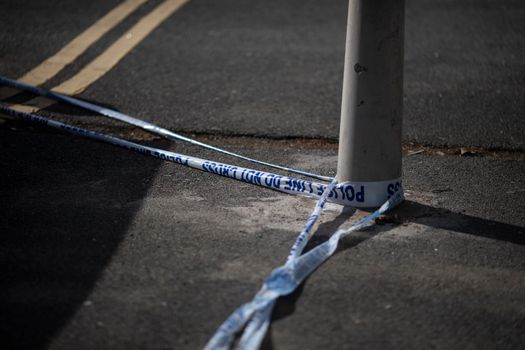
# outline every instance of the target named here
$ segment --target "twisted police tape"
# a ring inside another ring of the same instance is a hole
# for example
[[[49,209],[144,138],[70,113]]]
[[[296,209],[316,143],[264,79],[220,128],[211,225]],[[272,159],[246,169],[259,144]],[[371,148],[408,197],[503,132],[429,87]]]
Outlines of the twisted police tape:
[[[252,301],[241,306],[222,324],[207,344],[205,349],[230,349],[237,333],[243,330],[238,346],[242,349],[258,349],[268,328],[272,311],[278,297],[290,294],[314,271],[336,251],[339,240],[352,232],[363,228],[378,216],[402,202],[404,198],[401,184],[396,184],[395,191],[388,191],[392,195],[378,210],[357,222],[349,228],[335,232],[328,241],[301,255],[325,206],[327,201],[348,206],[367,206],[365,187],[355,188],[356,184],[337,184],[335,178],[327,185],[273,174],[197,158],[138,144],[95,131],[81,128],[34,114],[17,111],[0,103],[0,112],[30,121],[56,128],[78,135],[102,141],[141,153],[189,167],[287,193],[319,198],[313,211],[291,249],[285,264],[272,272]],[[384,184],[390,189],[394,184]]]
[[[252,301],[243,305],[233,312],[231,316],[221,325],[205,347],[206,350],[221,350],[230,349],[237,333],[244,329],[238,344],[238,349],[258,349],[268,328],[273,307],[278,297],[290,294],[316,269],[334,253],[337,248],[339,240],[352,232],[364,227],[377,217],[402,202],[404,198],[402,190],[399,190],[392,196],[377,210],[368,216],[360,220],[347,229],[338,230],[324,243],[319,245],[303,255],[301,255],[307,240],[311,235],[311,230],[325,205],[331,186],[335,186],[335,179],[327,188],[317,202],[314,210],[294,244],[287,259],[286,263],[272,272]]]
[[[124,122],[135,126],[152,133],[171,139],[187,142],[197,146],[205,148],[254,163],[312,178],[323,181],[332,181],[331,177],[311,173],[262,161],[248,157],[195,140],[173,132],[169,130],[148,122],[138,119],[117,111],[102,107],[92,103],[35,86],[19,81],[0,76],[0,84],[47,98],[85,109],[97,113],[106,117]]]
[[[258,348],[268,328],[273,307],[278,296],[266,291],[264,284],[263,287],[251,303],[245,304],[235,311],[219,328],[215,334],[206,346],[205,350],[218,349],[230,349],[236,333],[238,332],[246,325],[245,329],[239,343],[239,348],[254,349]],[[312,230],[318,220],[325,205],[330,191],[335,187],[336,183],[334,179],[324,191],[322,195],[316,203],[313,211],[293,245],[287,259],[287,263],[294,260],[300,255],[306,244],[311,236]]]
[[[328,185],[309,181],[241,167],[198,158],[146,146],[95,131],[82,128],[34,114],[14,110],[0,103],[0,112],[30,121],[66,131],[70,133],[106,142],[141,153],[189,167],[256,185],[287,193],[317,198],[322,195]],[[342,183],[334,187],[328,194],[328,201],[347,206],[367,206],[365,187]]]

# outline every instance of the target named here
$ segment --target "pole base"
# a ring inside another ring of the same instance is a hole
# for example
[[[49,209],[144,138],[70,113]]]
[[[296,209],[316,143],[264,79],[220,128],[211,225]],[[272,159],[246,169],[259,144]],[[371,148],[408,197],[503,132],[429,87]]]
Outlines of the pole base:
[[[347,181],[338,183],[337,188],[346,188],[350,187],[354,189],[356,194],[352,199],[350,205],[357,208],[377,208],[384,204],[393,194],[399,190],[402,190],[402,182],[400,178],[390,180],[370,182],[359,182]]]

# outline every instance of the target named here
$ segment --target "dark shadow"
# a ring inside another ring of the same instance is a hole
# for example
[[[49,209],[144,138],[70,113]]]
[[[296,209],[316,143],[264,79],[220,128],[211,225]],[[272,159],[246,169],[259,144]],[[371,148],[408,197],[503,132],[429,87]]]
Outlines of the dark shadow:
[[[342,211],[334,220],[320,224],[315,234],[308,242],[304,250],[304,254],[305,253],[328,240],[332,234],[336,231],[346,222],[350,219],[355,212],[355,209],[351,207],[344,207]]]
[[[440,229],[513,243],[521,245],[525,244],[525,228],[500,222],[483,219],[459,213],[455,213],[443,208],[437,208],[407,200],[401,205],[375,220],[375,225],[346,237],[341,241],[335,254],[353,247],[377,235],[387,231],[395,226],[408,223],[417,223]],[[308,278],[292,294],[278,299],[276,303],[269,328],[261,346],[262,350],[273,349],[271,330],[273,322],[291,315],[295,310],[295,305],[302,293]],[[306,252],[325,242],[338,228],[352,216],[353,210],[349,208],[331,222],[320,225],[319,229],[306,246],[305,251]]]
[[[348,207],[343,209],[343,210],[334,220],[320,224],[314,236],[308,242],[304,250],[305,253],[329,239],[330,235],[334,232],[352,216],[355,211],[353,208]],[[289,295],[279,298],[276,303],[272,315],[272,321],[274,321],[285,317],[293,313],[295,309],[295,303],[302,293],[306,280],[293,292]]]
[[[14,127],[4,124],[0,129],[0,216],[0,337],[3,349],[45,349],[54,337],[85,302],[101,273],[126,235],[128,227],[147,192],[161,162],[144,156],[140,162],[133,161],[137,154],[98,142],[75,137],[40,126],[32,128]]]
[[[378,224],[386,224],[418,223],[432,227],[485,238],[508,242],[521,245],[525,244],[525,228],[518,226],[480,218],[455,212],[442,208],[436,208],[408,200],[406,200],[403,204],[386,215],[381,220]]]
[[[270,325],[261,345],[261,349],[269,350],[274,348],[272,341],[272,325],[274,321],[284,318],[292,314],[295,310],[295,306],[297,301],[301,295],[308,278],[298,286],[298,287],[294,292],[286,296],[278,298],[276,302],[272,313]],[[308,242],[304,250],[305,253],[313,248],[329,239],[330,235],[334,232],[352,216],[355,211],[356,210],[347,206],[334,220],[320,224],[314,236]]]
[[[22,104],[36,97],[36,95],[26,92],[20,91],[20,92],[16,94],[5,99],[0,100],[1,103],[10,104]],[[0,88],[4,87],[0,84]]]
[[[106,118],[95,112],[71,105],[62,103],[56,103],[44,109],[46,111],[51,113],[55,113],[69,115],[74,116],[78,115],[87,116],[96,116]],[[82,101],[87,102],[109,109],[116,111],[120,111],[117,108],[110,104],[92,100],[75,97]]]
[[[54,113],[71,116],[71,117],[78,116],[100,116],[100,114],[82,108],[67,104],[63,103],[55,103],[50,106],[43,109],[42,110],[50,113]],[[30,93],[21,91],[17,94],[10,97],[4,100],[0,101],[2,103],[9,104],[25,104],[34,98],[39,96]],[[86,99],[75,96],[76,99],[98,105],[99,106],[117,111],[119,111],[116,107],[110,104],[93,100]]]

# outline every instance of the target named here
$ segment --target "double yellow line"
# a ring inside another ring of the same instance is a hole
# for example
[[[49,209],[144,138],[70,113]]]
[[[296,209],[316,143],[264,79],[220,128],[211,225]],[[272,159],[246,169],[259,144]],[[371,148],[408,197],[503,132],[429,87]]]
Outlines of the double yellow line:
[[[97,57],[90,62],[71,78],[52,88],[53,91],[69,95],[79,94],[114,67],[124,56],[136,46],[166,19],[189,0],[165,0],[145,16],[140,19],[134,26]],[[113,9],[56,53],[18,79],[33,85],[41,85],[55,76],[69,64],[74,61],[105,34],[121,22],[148,0],[127,0]],[[51,105],[55,102],[39,97],[31,100],[22,105],[14,105],[10,107],[20,111],[32,113]],[[18,93],[17,90],[4,88],[0,94],[0,100],[10,97]]]

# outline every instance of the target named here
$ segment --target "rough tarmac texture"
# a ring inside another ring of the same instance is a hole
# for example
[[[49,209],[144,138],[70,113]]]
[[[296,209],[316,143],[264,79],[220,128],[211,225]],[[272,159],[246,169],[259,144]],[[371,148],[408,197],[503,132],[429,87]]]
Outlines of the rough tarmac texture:
[[[509,0],[409,0],[406,15],[405,95],[405,140],[418,143],[408,150],[425,152],[404,157],[404,182],[408,201],[378,221],[374,227],[344,239],[338,252],[292,295],[279,299],[263,349],[367,348],[522,349],[525,343],[525,150],[524,86],[525,2]],[[313,200],[286,195],[153,159],[121,149],[36,126],[0,119],[0,349],[201,349],[220,324],[241,303],[250,300],[270,271],[282,263],[313,205]],[[329,175],[335,173],[346,10],[346,1],[280,0],[192,0],[80,96],[181,131],[208,135],[208,141],[256,158]],[[0,1],[0,73],[15,79],[55,52],[116,5],[119,1]],[[244,163],[181,144],[174,144],[58,104],[42,113],[184,153],[249,166]],[[49,88],[72,76],[161,1],[153,0],[145,4],[45,86]],[[350,224],[359,215],[330,205],[310,248],[325,240],[338,226]],[[22,102],[31,97],[22,93],[10,101]],[[507,149],[515,152],[493,152],[486,149]],[[231,135],[258,136],[235,138]]]
[[[1,310],[4,319],[0,329],[5,348],[34,348],[48,345],[50,349],[201,348],[220,323],[241,303],[250,299],[271,270],[281,264],[313,205],[313,200],[286,195],[160,161],[100,143],[58,133],[44,128],[10,123],[0,128],[3,171],[0,260],[2,268]],[[489,158],[435,157],[417,155],[404,158],[404,176],[408,197],[402,207],[381,219],[375,227],[344,240],[341,249],[291,296],[280,299],[263,349],[343,348],[521,348],[525,339],[525,274],[524,162]],[[298,149],[268,142],[264,148],[247,143],[232,148],[259,157],[329,174],[334,169],[336,160],[334,147]],[[331,205],[312,245],[320,243],[339,225],[349,225],[351,213]],[[212,157],[208,152],[178,144],[171,149],[204,157]],[[165,141],[155,141],[152,145],[168,147]]]
[[[276,0],[191,0],[185,7],[169,18],[116,67],[84,93],[81,97],[107,104],[179,131],[233,135],[255,135],[269,137],[324,137],[334,139],[338,138],[347,1]],[[404,125],[405,140],[436,146],[475,146],[493,149],[525,150],[525,93],[525,69],[523,59],[525,47],[525,2],[518,0],[495,1],[491,0],[408,0],[406,7],[405,93]],[[56,51],[111,7],[114,2],[77,1],[73,7],[69,2],[56,0],[43,6],[34,1],[18,2],[0,1],[3,10],[0,16],[5,29],[0,34],[0,74],[16,78]],[[50,86],[71,76],[103,50],[159,2],[155,0],[142,7],[46,86]]]

